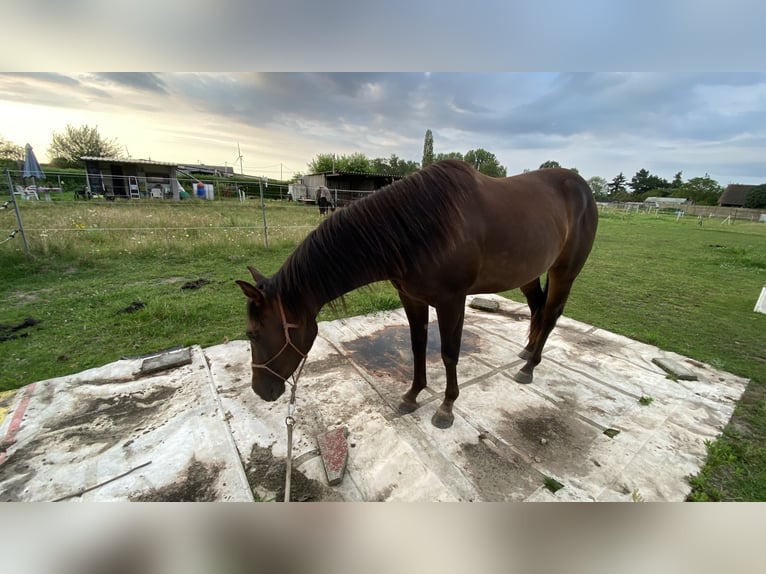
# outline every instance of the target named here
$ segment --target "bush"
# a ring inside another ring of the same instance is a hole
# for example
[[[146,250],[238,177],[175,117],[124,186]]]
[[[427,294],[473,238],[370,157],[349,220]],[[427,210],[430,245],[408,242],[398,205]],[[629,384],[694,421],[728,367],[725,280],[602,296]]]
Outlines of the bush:
[[[755,187],[747,192],[743,207],[757,209],[766,207],[766,184],[764,184]]]

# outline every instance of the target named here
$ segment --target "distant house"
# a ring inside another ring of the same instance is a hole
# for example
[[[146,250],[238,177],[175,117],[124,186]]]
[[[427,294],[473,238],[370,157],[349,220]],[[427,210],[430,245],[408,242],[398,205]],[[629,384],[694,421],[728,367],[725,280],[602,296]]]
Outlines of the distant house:
[[[298,201],[313,202],[317,200],[318,193],[331,196],[331,201],[337,205],[341,205],[362,197],[376,190],[404,177],[405,176],[374,173],[352,172],[322,172],[314,174],[305,175],[289,186],[289,191],[293,199]]]
[[[724,191],[719,199],[719,206],[726,207],[743,207],[744,205],[747,192],[756,187],[755,185],[729,184]]]

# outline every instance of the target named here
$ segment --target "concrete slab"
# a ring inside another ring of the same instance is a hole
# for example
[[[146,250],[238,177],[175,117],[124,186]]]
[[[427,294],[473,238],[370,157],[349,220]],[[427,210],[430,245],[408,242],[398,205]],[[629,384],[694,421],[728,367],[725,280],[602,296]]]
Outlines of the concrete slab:
[[[202,348],[192,347],[190,364],[152,376],[134,377],[140,370],[142,359],[120,361],[71,376],[37,382],[20,390],[13,409],[20,422],[15,432],[11,423],[16,417],[7,415],[0,427],[0,436],[7,437],[12,433],[12,443],[6,449],[6,458],[0,465],[0,501],[111,500],[252,500],[252,495],[212,384]]]
[[[562,317],[551,337],[532,385],[519,385],[511,379],[523,362],[516,355],[524,345],[529,320],[526,306],[499,297],[482,295],[498,305],[493,313],[467,306],[454,425],[448,430],[434,429],[429,420],[440,403],[445,384],[434,312],[430,319],[427,368],[430,386],[422,393],[420,409],[406,416],[395,409],[412,376],[409,330],[402,309],[323,323],[298,386],[295,417],[291,500],[419,501],[682,501],[690,489],[685,477],[698,471],[706,456],[705,441],[720,435],[748,381],[695,361]],[[0,419],[0,439],[8,441],[0,464],[1,500],[147,500],[186,498],[196,500],[279,500],[283,499],[288,393],[273,403],[262,402],[250,389],[249,342],[236,341],[203,349],[191,347],[191,363],[137,379],[138,361],[121,361],[69,377],[35,383],[4,399],[5,418]],[[346,473],[338,485],[330,486],[316,438],[336,429],[347,429]],[[653,360],[659,356],[677,362],[698,376],[696,381],[672,380]],[[554,481],[564,486],[554,492],[545,487]]]

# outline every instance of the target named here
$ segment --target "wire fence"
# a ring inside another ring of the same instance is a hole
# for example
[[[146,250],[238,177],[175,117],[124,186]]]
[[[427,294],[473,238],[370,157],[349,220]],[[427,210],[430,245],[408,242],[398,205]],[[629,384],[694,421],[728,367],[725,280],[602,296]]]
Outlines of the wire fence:
[[[268,250],[270,235],[273,240],[295,242],[306,236],[325,216],[359,198],[369,195],[372,191],[349,190],[302,186],[299,190],[262,180],[246,182],[233,178],[208,184],[216,191],[201,196],[189,194],[189,201],[172,200],[164,191],[159,198],[141,188],[138,196],[107,197],[92,192],[83,173],[47,173],[46,181],[53,182],[44,194],[40,185],[34,186],[40,193],[31,194],[31,186],[21,186],[25,183],[19,171],[6,170],[5,187],[9,198],[2,207],[9,213],[11,204],[16,211],[17,223],[12,229],[0,215],[0,246],[21,234],[25,251],[30,256],[28,236],[32,245],[31,255],[47,253],[49,249],[86,249],[85,243],[79,244],[63,237],[103,237],[89,242],[93,245],[122,242],[115,234],[120,234],[140,245],[141,237],[165,243],[187,239],[192,235],[211,239],[215,235],[232,241],[237,232],[246,240],[258,239]],[[125,177],[123,183],[129,185],[130,179]],[[328,200],[323,205],[322,197]]]
[[[710,219],[719,218],[731,221],[766,221],[766,209],[751,209],[742,207],[697,205],[684,203],[676,205],[666,204],[657,205],[645,202],[615,202],[611,203],[599,203],[599,209],[627,213],[642,213],[658,215],[663,214],[671,214],[677,216],[692,216]]]

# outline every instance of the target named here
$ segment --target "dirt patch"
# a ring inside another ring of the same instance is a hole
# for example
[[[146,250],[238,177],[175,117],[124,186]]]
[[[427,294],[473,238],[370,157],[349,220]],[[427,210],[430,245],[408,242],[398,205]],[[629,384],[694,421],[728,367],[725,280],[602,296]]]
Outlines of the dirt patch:
[[[129,500],[135,502],[215,502],[218,498],[218,491],[215,486],[224,465],[206,464],[193,458],[182,476],[177,481],[165,486],[135,495],[130,496]]]
[[[274,457],[270,449],[254,444],[250,456],[245,468],[247,478],[256,500],[271,501],[283,501],[285,494],[286,459],[278,457]],[[306,502],[331,501],[343,501],[342,497],[332,489],[313,479],[308,478],[299,470],[293,466],[291,473],[291,501]]]
[[[537,407],[514,413],[504,411],[503,420],[497,432],[507,442],[514,445],[522,452],[536,462],[544,464],[550,471],[571,474],[575,468],[586,470],[589,450],[600,430],[579,419],[571,412],[553,407]]]
[[[29,336],[28,332],[19,332],[34,326],[40,323],[40,321],[30,317],[18,324],[12,325],[0,324],[0,342]]]
[[[541,482],[540,475],[522,461],[506,447],[499,445],[489,446],[484,439],[475,444],[469,443],[462,445],[461,450],[468,463],[467,470],[481,494],[483,501],[491,502],[522,501],[538,488]]]
[[[574,336],[569,336],[570,332],[565,329],[558,329],[557,334],[575,345],[571,352],[573,362],[578,359],[578,347],[588,349],[593,351],[597,354],[620,357],[625,355],[621,345],[617,342],[592,334],[585,335],[577,333],[571,333]]]
[[[373,374],[386,374],[395,379],[410,380],[412,376],[412,366],[413,362],[409,327],[405,325],[395,325],[386,327],[368,336],[359,338],[344,344],[351,354],[353,360]],[[437,322],[430,322],[429,327],[427,349],[427,360],[436,360],[441,361],[441,345]],[[461,354],[478,353],[481,347],[481,341],[479,336],[468,330],[464,330],[461,345]]]
[[[530,313],[527,311],[503,310],[502,307],[497,313],[503,316],[507,317],[515,321],[530,321]]]
[[[124,308],[119,310],[117,313],[119,314],[128,313],[132,313],[144,308],[145,308],[146,304],[140,301],[135,301],[131,303],[131,304]]]
[[[340,366],[348,364],[348,360],[345,356],[335,353],[327,356],[321,359],[307,360],[304,370],[305,376],[316,376]]]
[[[180,288],[182,290],[195,290],[201,288],[201,287],[210,283],[210,281],[201,277],[200,279],[192,281],[185,282]]]

